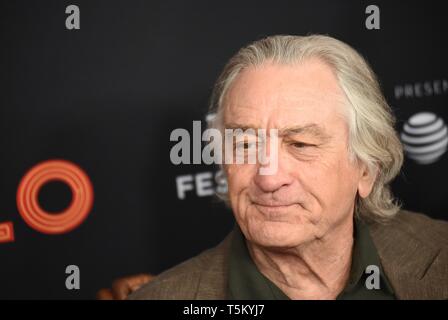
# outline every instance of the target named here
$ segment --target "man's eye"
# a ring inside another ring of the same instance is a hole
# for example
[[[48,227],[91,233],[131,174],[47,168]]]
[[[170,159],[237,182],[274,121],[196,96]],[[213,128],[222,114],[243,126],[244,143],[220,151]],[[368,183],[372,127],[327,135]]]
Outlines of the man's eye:
[[[290,144],[292,145],[292,146],[299,149],[302,148],[314,146],[315,145],[305,143],[303,142],[294,142]]]

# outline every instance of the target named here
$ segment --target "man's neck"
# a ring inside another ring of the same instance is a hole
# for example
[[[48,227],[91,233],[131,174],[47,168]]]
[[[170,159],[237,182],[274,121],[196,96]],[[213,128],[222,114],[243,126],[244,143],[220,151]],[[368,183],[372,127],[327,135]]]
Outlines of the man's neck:
[[[335,299],[344,288],[349,277],[351,266],[353,241],[353,220],[351,219],[335,228],[329,233],[323,237],[297,247],[293,249],[283,250],[267,249],[246,241],[249,252],[254,262],[262,274],[277,285],[290,299]]]

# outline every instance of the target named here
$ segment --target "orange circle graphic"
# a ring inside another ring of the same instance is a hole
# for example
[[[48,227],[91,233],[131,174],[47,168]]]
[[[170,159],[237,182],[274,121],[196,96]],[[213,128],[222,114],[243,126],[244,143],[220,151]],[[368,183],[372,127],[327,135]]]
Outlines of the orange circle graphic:
[[[47,234],[59,234],[68,232],[79,226],[87,217],[92,207],[94,197],[92,184],[87,174],[78,166],[66,160],[49,160],[40,163],[31,168],[22,179],[17,190],[17,205],[19,213],[29,226],[38,231]],[[70,188],[72,193],[72,199],[70,205],[64,210],[56,214],[52,214],[47,212],[40,207],[38,200],[38,195],[40,190],[43,186],[52,181],[60,181],[67,184]]]

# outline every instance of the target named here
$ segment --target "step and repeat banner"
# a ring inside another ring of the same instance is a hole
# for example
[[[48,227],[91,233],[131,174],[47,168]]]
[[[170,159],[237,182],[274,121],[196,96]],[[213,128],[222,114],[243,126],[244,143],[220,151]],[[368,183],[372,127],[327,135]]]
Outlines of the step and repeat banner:
[[[252,41],[273,34],[327,34],[350,44],[364,55],[377,73],[384,92],[397,117],[397,128],[407,153],[402,172],[393,183],[393,190],[405,209],[421,212],[435,218],[448,220],[448,154],[448,56],[446,14],[440,1],[334,1],[330,0],[266,1],[35,1],[5,0],[0,3],[1,35],[0,79],[1,83],[0,127],[0,298],[92,299],[99,288],[108,287],[115,278],[138,273],[158,273],[218,243],[230,230],[234,222],[231,212],[214,194],[226,191],[226,180],[217,166],[203,164],[175,165],[170,161],[171,133],[177,128],[202,131],[206,129],[208,102],[214,81],[227,60],[241,47]]]

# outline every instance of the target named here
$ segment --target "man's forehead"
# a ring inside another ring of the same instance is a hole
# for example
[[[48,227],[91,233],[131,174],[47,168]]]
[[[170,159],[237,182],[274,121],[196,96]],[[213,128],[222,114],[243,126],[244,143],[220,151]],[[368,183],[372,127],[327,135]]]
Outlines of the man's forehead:
[[[286,134],[301,133],[306,133],[318,136],[325,136],[323,127],[339,120],[341,115],[345,115],[346,107],[346,98],[336,79],[329,68],[320,66],[307,68],[303,66],[268,66],[244,71],[235,81],[231,87],[224,102],[224,125],[229,128],[274,128]],[[303,76],[310,73],[310,79]]]
[[[326,112],[333,111],[338,112],[345,103],[345,97],[338,94],[327,93],[323,92],[314,92],[302,90],[298,90],[289,94],[279,94],[265,95],[264,97],[243,95],[235,98],[226,100],[224,107],[225,114],[228,118],[233,115],[243,116],[257,112],[267,113],[271,112],[276,113],[285,113],[289,116],[313,111],[320,112]]]
[[[281,130],[293,129],[297,130],[302,127],[308,132],[315,132],[333,121],[339,121],[340,117],[345,115],[345,103],[336,99],[329,101],[319,101],[304,98],[300,100],[296,100],[292,103],[285,103],[274,105],[262,105],[237,103],[233,104],[229,103],[224,110],[224,124],[232,127],[238,123],[240,127],[263,128],[269,127]]]
[[[291,99],[300,99],[306,97],[312,97],[315,99],[324,98],[330,94],[341,94],[341,89],[338,80],[330,66],[318,59],[309,59],[300,63],[290,64],[279,64],[266,62],[258,66],[245,68],[241,71],[233,82],[228,93],[231,98],[240,98],[280,99],[284,97]]]
[[[311,109],[326,109],[335,107],[345,100],[345,95],[330,67],[321,61],[312,60],[297,64],[285,65],[271,64],[267,63],[257,67],[251,67],[244,70],[237,76],[226,95],[224,102],[227,115],[236,114],[241,117],[245,113],[261,112],[265,113],[270,111],[277,112],[287,112],[290,116],[300,108]]]

